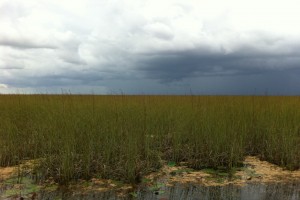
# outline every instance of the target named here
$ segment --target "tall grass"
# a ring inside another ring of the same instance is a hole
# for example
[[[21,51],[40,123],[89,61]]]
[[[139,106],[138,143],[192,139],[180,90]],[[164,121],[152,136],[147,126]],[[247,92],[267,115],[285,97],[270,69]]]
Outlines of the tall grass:
[[[185,161],[191,167],[198,169],[209,167],[215,168],[222,167],[229,170],[233,167],[239,166],[246,155],[256,155],[266,160],[292,170],[300,168],[300,97],[222,96],[134,96],[118,95],[114,96],[78,95],[0,95],[0,165],[5,166],[17,164],[26,159],[40,159],[41,165],[37,170],[39,179],[46,179],[52,177],[58,182],[63,184],[75,179],[87,179],[94,177],[109,178],[133,183],[138,182],[143,175],[160,168],[163,160],[176,162]]]

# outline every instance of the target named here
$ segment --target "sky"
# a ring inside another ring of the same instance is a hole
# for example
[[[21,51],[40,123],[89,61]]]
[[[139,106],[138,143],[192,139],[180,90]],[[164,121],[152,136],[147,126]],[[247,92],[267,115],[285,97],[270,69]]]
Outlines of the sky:
[[[174,94],[245,95],[259,94],[282,95],[300,95],[300,1],[296,0],[246,0],[205,0],[80,0],[0,0],[0,93],[62,93],[67,92],[83,94],[87,93],[102,94]]]

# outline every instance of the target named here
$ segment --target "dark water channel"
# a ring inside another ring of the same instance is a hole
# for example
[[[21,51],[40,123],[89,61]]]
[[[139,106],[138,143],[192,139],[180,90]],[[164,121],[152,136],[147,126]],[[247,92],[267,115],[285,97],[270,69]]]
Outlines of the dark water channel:
[[[187,185],[178,184],[172,187],[163,187],[156,191],[145,188],[139,190],[135,193],[122,198],[117,196],[113,191],[99,193],[95,192],[84,193],[76,192],[62,192],[43,193],[39,194],[39,199],[51,200],[52,199],[79,200],[93,200],[100,199],[109,200],[132,199],[155,200],[178,200],[182,199],[195,200],[300,200],[300,179],[299,182],[283,183],[261,184],[253,183],[242,186],[231,185],[223,186],[202,186],[193,184]]]

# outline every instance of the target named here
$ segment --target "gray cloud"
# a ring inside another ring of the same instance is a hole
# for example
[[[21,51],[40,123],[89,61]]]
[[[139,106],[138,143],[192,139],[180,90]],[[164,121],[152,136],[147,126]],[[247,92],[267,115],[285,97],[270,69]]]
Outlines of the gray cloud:
[[[0,45],[3,46],[8,46],[13,48],[24,49],[40,49],[38,48],[45,49],[53,49],[58,48],[53,45],[47,44],[43,44],[35,43],[34,41],[20,40],[16,40],[3,38],[1,39],[0,40]]]
[[[299,50],[292,51],[292,53],[281,53],[276,51],[272,52],[258,52],[251,48],[247,49],[244,47],[240,47],[237,51],[229,54],[218,52],[205,54],[202,49],[197,49],[179,52],[160,52],[159,54],[142,56],[137,63],[138,68],[147,78],[156,79],[162,82],[166,82],[179,81],[188,78],[209,76],[233,76],[240,75],[265,74],[275,72],[290,71],[294,69],[300,69],[300,54],[296,53]],[[283,46],[282,48],[287,48]]]
[[[17,70],[24,69],[24,67],[22,66],[0,66],[0,69],[5,70]]]
[[[257,8],[256,16],[246,11],[244,3],[229,0],[225,3],[191,1],[183,3],[178,0],[146,0],[141,2],[137,0],[119,1],[104,1],[91,0],[79,2],[68,0],[63,1],[33,0],[24,1],[18,0],[0,2],[0,81],[7,92],[11,88],[28,88],[32,91],[37,88],[53,88],[72,88],[77,91],[83,90],[89,92],[88,87],[95,88],[99,86],[101,91],[122,91],[130,93],[186,93],[191,87],[194,91],[207,93],[250,94],[256,88],[269,88],[274,93],[297,94],[300,88],[298,78],[300,66],[300,28],[295,25],[300,16],[295,4],[286,2],[271,5],[265,2],[253,1],[246,3],[249,8]],[[284,9],[284,13],[278,12]]]

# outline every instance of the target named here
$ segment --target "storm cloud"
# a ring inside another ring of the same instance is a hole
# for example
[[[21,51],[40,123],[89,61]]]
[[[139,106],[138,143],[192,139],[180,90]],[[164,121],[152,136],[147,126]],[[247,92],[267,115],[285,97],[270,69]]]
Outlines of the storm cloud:
[[[215,1],[193,1],[185,2],[174,0],[159,1],[117,0],[60,1],[40,0],[29,0],[25,2],[20,0],[1,0],[0,5],[0,93],[9,93],[17,91],[33,92],[59,92],[64,88],[76,93],[112,93],[120,91],[136,94],[184,94],[190,91],[201,94],[261,94],[267,91],[271,94],[300,94],[300,30],[298,23],[300,19],[297,8],[300,4],[293,0],[283,2],[265,1],[238,1],[230,0],[225,2]]]

